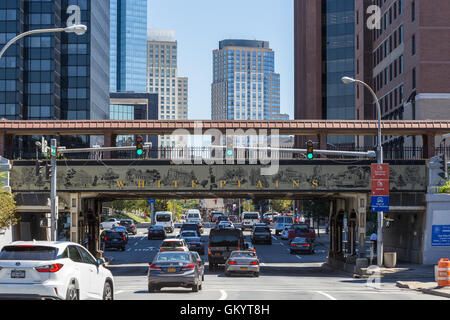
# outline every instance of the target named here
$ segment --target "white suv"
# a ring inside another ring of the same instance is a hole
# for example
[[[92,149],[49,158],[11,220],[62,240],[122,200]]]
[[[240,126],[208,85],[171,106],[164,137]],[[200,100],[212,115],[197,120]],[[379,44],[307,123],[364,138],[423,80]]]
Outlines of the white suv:
[[[65,299],[69,300],[88,299],[94,299],[113,300],[114,280],[110,271],[104,267],[101,259],[97,260],[83,247],[77,243],[67,242],[27,241],[20,241],[4,246],[0,252],[0,297],[8,299]]]

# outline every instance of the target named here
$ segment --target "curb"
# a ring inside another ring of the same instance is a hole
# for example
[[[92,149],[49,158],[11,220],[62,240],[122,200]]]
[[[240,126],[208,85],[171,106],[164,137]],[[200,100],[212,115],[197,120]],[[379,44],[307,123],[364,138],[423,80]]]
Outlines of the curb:
[[[437,288],[433,288],[435,289],[423,289],[419,291],[421,291],[425,294],[429,294],[443,297],[448,298],[450,299],[450,290],[447,292],[438,291],[439,289]]]

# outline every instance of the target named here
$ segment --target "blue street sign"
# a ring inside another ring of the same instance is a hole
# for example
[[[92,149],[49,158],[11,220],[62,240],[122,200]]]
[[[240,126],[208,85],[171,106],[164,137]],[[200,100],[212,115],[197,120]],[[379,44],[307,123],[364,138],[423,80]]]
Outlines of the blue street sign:
[[[148,203],[155,203],[155,199],[150,199],[149,198]]]
[[[389,196],[372,196],[371,199],[371,208],[372,212],[389,212]]]
[[[450,225],[433,225],[432,228],[432,246],[441,247],[450,247]]]

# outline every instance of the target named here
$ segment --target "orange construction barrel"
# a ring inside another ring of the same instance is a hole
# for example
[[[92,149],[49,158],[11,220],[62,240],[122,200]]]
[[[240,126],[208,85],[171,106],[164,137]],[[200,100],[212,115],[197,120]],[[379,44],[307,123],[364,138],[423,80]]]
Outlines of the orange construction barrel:
[[[450,263],[449,259],[442,259],[439,261],[438,268],[438,279],[437,277],[439,287],[450,286]]]

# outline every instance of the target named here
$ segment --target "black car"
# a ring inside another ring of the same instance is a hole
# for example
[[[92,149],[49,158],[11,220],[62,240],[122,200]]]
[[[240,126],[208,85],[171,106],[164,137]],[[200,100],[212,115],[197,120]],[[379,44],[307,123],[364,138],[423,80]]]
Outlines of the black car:
[[[254,227],[251,238],[253,243],[262,242],[270,244],[272,244],[272,234],[270,228],[266,226],[264,226],[258,225]]]
[[[120,250],[125,251],[126,247],[126,238],[123,233],[118,231],[107,230],[102,232],[101,237],[101,247],[105,250],[109,248],[115,248]]]
[[[302,237],[295,237],[291,243],[290,246],[290,254],[294,254],[298,252],[306,252],[312,254],[315,252],[314,249],[314,244],[310,239]]]
[[[153,225],[149,227],[148,232],[148,240],[155,239],[163,239],[163,241],[166,237],[166,232],[163,226],[157,225]]]
[[[196,223],[185,223],[181,226],[180,233],[187,230],[193,230],[197,232],[198,236],[202,236],[201,235],[203,232],[203,228]]]
[[[186,242],[188,246],[190,251],[194,251],[197,252],[202,255],[204,254],[204,243],[201,238],[202,237],[197,236],[196,232],[194,231],[184,231],[180,236],[180,238],[183,238]]]
[[[242,230],[238,229],[211,229],[209,236],[208,250],[208,254],[209,268],[212,270],[220,264],[225,264],[231,253],[232,252],[238,250],[244,250],[245,246],[245,242]]]
[[[127,232],[132,234],[135,235],[137,234],[137,230],[133,220],[129,219],[124,219],[120,221],[120,225],[125,227],[127,230]]]

